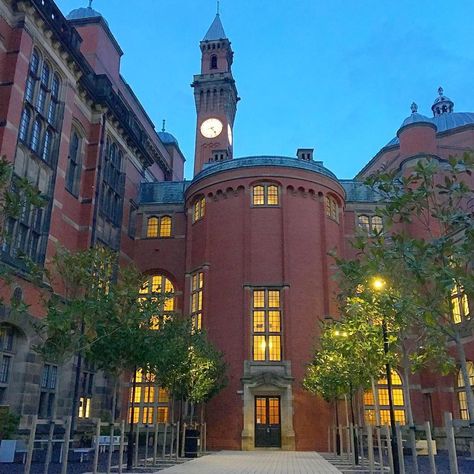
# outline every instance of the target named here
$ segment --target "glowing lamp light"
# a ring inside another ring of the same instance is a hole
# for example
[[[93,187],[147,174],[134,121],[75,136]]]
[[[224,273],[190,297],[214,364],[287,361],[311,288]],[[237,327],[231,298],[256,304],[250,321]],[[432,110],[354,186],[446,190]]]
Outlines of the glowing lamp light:
[[[383,279],[379,277],[376,277],[372,282],[372,286],[374,290],[378,291],[382,291],[385,287],[386,285],[386,281]]]

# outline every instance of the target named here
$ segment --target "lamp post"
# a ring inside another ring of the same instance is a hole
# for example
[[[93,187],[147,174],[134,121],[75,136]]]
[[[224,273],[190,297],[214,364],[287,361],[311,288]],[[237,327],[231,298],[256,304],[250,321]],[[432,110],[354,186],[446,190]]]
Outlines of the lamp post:
[[[395,422],[396,424],[393,399],[392,382],[392,371],[390,362],[388,361],[389,345],[387,323],[385,317],[382,311],[382,329],[384,353],[386,357],[386,362],[385,366],[386,372],[388,391],[389,407],[391,431],[391,443],[394,468],[394,474],[400,474],[400,467],[396,429]],[[384,290],[386,286],[386,281],[378,277],[372,281],[372,286],[375,291],[380,292]]]

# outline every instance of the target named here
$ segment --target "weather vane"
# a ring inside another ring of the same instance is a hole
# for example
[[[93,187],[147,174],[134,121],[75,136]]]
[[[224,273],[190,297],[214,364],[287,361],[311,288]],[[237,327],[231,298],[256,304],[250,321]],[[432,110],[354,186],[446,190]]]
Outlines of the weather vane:
[[[163,119],[162,128],[162,132],[165,132],[165,129],[166,121],[167,120]]]
[[[89,6],[87,7],[92,8],[92,4],[93,0],[89,0]]]
[[[217,0],[217,15],[221,14],[220,13],[220,2],[221,1]]]

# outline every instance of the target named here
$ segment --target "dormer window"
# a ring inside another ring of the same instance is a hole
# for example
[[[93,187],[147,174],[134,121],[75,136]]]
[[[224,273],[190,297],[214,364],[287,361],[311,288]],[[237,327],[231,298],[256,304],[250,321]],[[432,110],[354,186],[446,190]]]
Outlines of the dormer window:
[[[216,54],[211,56],[210,65],[210,69],[217,69],[218,67],[218,63]]]

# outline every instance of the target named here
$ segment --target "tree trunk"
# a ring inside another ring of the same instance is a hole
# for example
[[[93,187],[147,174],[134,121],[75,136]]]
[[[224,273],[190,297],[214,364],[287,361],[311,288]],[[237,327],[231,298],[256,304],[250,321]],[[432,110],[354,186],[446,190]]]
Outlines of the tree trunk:
[[[127,470],[129,471],[133,470],[133,466],[134,436],[133,437],[134,431],[134,419],[136,384],[136,377],[137,367],[134,368],[133,376],[132,393],[130,407],[130,418],[128,438],[127,457]]]
[[[357,466],[359,463],[359,450],[358,439],[357,426],[355,420],[355,415],[353,403],[353,394],[351,390],[350,397],[350,402],[351,416],[353,428],[353,436],[354,452],[355,462]]]
[[[110,442],[108,456],[107,470],[107,474],[111,472],[112,457],[114,446],[114,426],[116,415],[116,404],[117,400],[118,382],[118,377],[115,377],[113,394],[112,401],[111,414],[110,437],[111,437]],[[118,461],[121,462],[121,460]]]
[[[403,369],[403,390],[404,394],[407,417],[409,428],[410,446],[412,453],[413,466],[413,470],[414,474],[418,474],[419,471],[416,450],[416,434],[411,402],[410,383],[410,361],[408,356],[408,352],[402,343],[403,359],[402,357]]]

